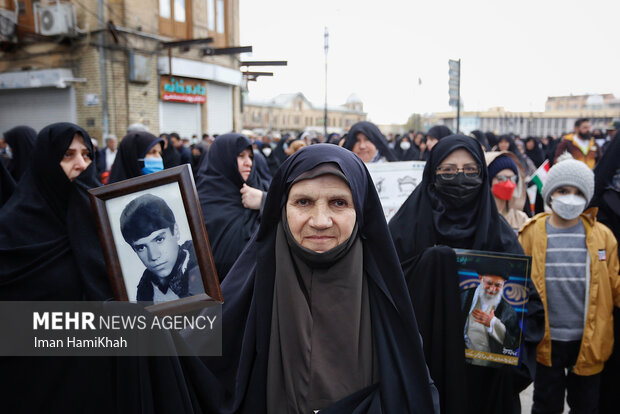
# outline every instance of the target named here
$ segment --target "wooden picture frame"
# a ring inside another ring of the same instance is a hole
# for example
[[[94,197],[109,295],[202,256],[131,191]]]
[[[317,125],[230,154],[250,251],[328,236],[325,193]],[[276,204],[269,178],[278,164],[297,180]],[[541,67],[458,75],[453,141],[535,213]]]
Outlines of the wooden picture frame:
[[[155,303],[146,308],[157,314],[169,314],[180,313],[203,307],[216,302],[222,303],[223,299],[194,181],[189,164],[180,166],[88,190],[110,279],[116,301],[142,301],[150,294],[153,299],[147,301]],[[158,227],[159,222],[148,227],[150,219],[136,219],[130,222],[127,217],[145,217],[144,210],[135,210],[136,205],[151,205],[154,199],[154,204],[161,207],[162,200],[166,206],[162,208],[169,213],[147,216],[169,218],[173,215],[170,229],[166,228],[160,239],[150,241],[147,236],[140,235],[140,241],[128,241],[126,235],[130,228],[149,233],[152,226]],[[167,258],[155,259],[155,243],[164,243],[167,236],[168,243]],[[175,267],[169,272],[178,271],[173,278],[180,274],[174,281],[175,292],[169,275],[164,277],[158,273],[167,272],[173,261]],[[192,287],[196,293],[200,291],[200,280],[205,293],[190,294]],[[188,262],[194,273],[189,277]],[[157,283],[168,280],[161,289]],[[191,254],[192,246],[195,253],[195,262]],[[146,223],[147,227],[139,226],[135,223]],[[187,242],[179,244],[184,237]],[[172,243],[173,237],[177,244]]]

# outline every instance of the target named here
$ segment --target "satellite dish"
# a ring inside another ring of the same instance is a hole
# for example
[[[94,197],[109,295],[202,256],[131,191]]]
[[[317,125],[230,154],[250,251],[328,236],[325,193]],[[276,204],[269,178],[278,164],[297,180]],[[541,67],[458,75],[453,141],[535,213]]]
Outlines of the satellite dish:
[[[46,31],[51,30],[54,24],[54,16],[50,10],[46,8],[41,14],[41,25]]]

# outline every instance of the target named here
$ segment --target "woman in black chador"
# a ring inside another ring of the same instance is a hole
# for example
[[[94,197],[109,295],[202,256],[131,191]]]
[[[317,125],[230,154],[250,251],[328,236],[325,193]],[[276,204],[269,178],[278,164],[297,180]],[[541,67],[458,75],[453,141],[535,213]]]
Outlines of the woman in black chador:
[[[433,148],[423,174],[423,179],[390,222],[389,226],[410,292],[424,342],[426,359],[440,394],[442,413],[520,413],[519,392],[532,382],[536,345],[542,339],[543,309],[533,283],[529,285],[530,293],[525,341],[520,366],[496,368],[474,366],[465,363],[462,314],[454,248],[514,253],[524,253],[514,232],[498,212],[492,196],[483,152],[478,141],[468,136],[452,135],[442,139]]]
[[[99,185],[96,179],[96,166],[92,161],[93,147],[89,136],[81,127],[70,123],[56,123],[43,128],[37,138],[31,163],[11,197],[0,213],[0,301],[108,301],[112,294],[90,204],[86,190]],[[0,357],[4,380],[0,392],[3,413],[135,413],[192,413],[188,392],[182,381],[177,357],[104,357],[39,356],[35,357]],[[106,302],[111,307],[115,302]]]
[[[22,176],[25,172],[30,162],[33,149],[34,149],[37,133],[33,128],[26,126],[17,126],[7,131],[3,134],[6,141],[11,148],[12,158],[8,163],[7,167],[13,178],[16,183],[20,180]]]
[[[389,147],[387,141],[376,125],[367,121],[362,121],[353,125],[348,132],[343,147],[353,152],[361,158],[365,162],[373,162],[398,161],[397,157]]]
[[[68,123],[58,123],[46,127],[39,133],[29,168],[25,172],[9,202],[4,206],[0,215],[0,301],[52,300],[59,301],[104,300],[112,297],[88,199],[86,189],[97,185],[95,164],[91,161],[93,150],[90,138],[86,132],[76,125]],[[112,410],[110,390],[112,375],[111,360],[104,358],[35,357],[27,358],[4,357],[1,362],[5,380],[0,392],[4,412],[85,412],[100,408]]]
[[[164,144],[164,138],[159,138],[147,132],[141,131],[128,133],[120,142],[117,155],[111,169],[109,183],[113,183],[151,173],[163,170],[165,166],[162,155]]]
[[[311,413],[318,409],[322,414],[339,413],[433,413],[438,411],[436,392],[427,370],[414,314],[397,257],[390,238],[380,202],[369,174],[360,159],[347,150],[328,144],[318,144],[301,149],[284,162],[271,183],[259,229],[229,273],[222,286],[224,296],[222,357],[206,359],[210,374],[203,376],[200,383],[210,390],[210,405],[215,413]]]
[[[226,134],[217,137],[209,149],[206,160],[199,172],[196,184],[207,232],[219,278],[223,280],[228,272],[243,250],[254,231],[258,228],[263,204],[263,193],[268,187],[268,181],[260,176],[255,163],[251,140],[240,134]]]

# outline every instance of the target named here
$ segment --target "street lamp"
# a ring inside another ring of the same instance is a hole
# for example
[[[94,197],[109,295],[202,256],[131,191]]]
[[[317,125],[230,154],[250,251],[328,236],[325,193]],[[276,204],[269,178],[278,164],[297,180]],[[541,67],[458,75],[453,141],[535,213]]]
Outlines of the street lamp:
[[[324,118],[324,140],[328,139],[327,138],[328,111],[327,102],[327,75],[328,65],[327,60],[329,45],[329,38],[328,29],[329,28],[325,27],[324,36],[324,41],[325,63],[325,95]]]

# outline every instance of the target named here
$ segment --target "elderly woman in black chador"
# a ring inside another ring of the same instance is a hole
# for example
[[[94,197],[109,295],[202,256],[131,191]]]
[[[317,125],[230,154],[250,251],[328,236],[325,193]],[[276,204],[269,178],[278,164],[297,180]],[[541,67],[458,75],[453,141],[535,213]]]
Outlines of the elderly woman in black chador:
[[[164,161],[162,157],[162,153],[164,148],[164,138],[159,138],[145,131],[129,132],[120,142],[117,155],[111,169],[109,183],[113,183],[151,173],[157,172],[164,169]]]
[[[258,228],[263,202],[263,196],[268,186],[268,181],[261,177],[257,169],[252,148],[252,142],[246,137],[240,134],[227,134],[216,137],[197,176],[197,188],[206,227],[220,281],[224,278],[245,247],[253,232]]]
[[[311,413],[318,409],[323,413],[433,413],[438,411],[436,392],[427,370],[414,314],[396,254],[390,238],[380,202],[369,174],[360,160],[350,152],[334,145],[319,144],[304,148],[287,159],[274,178],[268,193],[260,227],[222,284],[225,301],[223,307],[223,357],[206,360],[212,376],[206,375],[202,383],[211,390],[212,405],[217,413]]]
[[[367,121],[362,121],[353,125],[348,132],[343,147],[353,152],[357,155],[366,163],[390,161],[397,161],[398,157],[394,153],[389,147],[387,141],[375,124]]]
[[[441,139],[432,150],[423,174],[423,179],[390,222],[389,226],[403,269],[418,319],[430,371],[440,393],[442,413],[520,413],[519,394],[532,380],[536,344],[542,339],[543,310],[537,293],[531,282],[525,342],[519,368],[506,366],[501,368],[480,367],[465,363],[462,316],[454,248],[459,248],[512,253],[524,253],[514,232],[498,212],[492,196],[483,152],[479,143],[473,138],[461,135],[453,135]],[[484,392],[479,392],[480,386],[484,386]]]
[[[8,163],[7,167],[13,178],[16,183],[20,180],[22,176],[25,172],[30,162],[33,149],[34,149],[37,133],[33,128],[26,126],[17,126],[3,133],[5,140],[11,149],[12,157]]]

